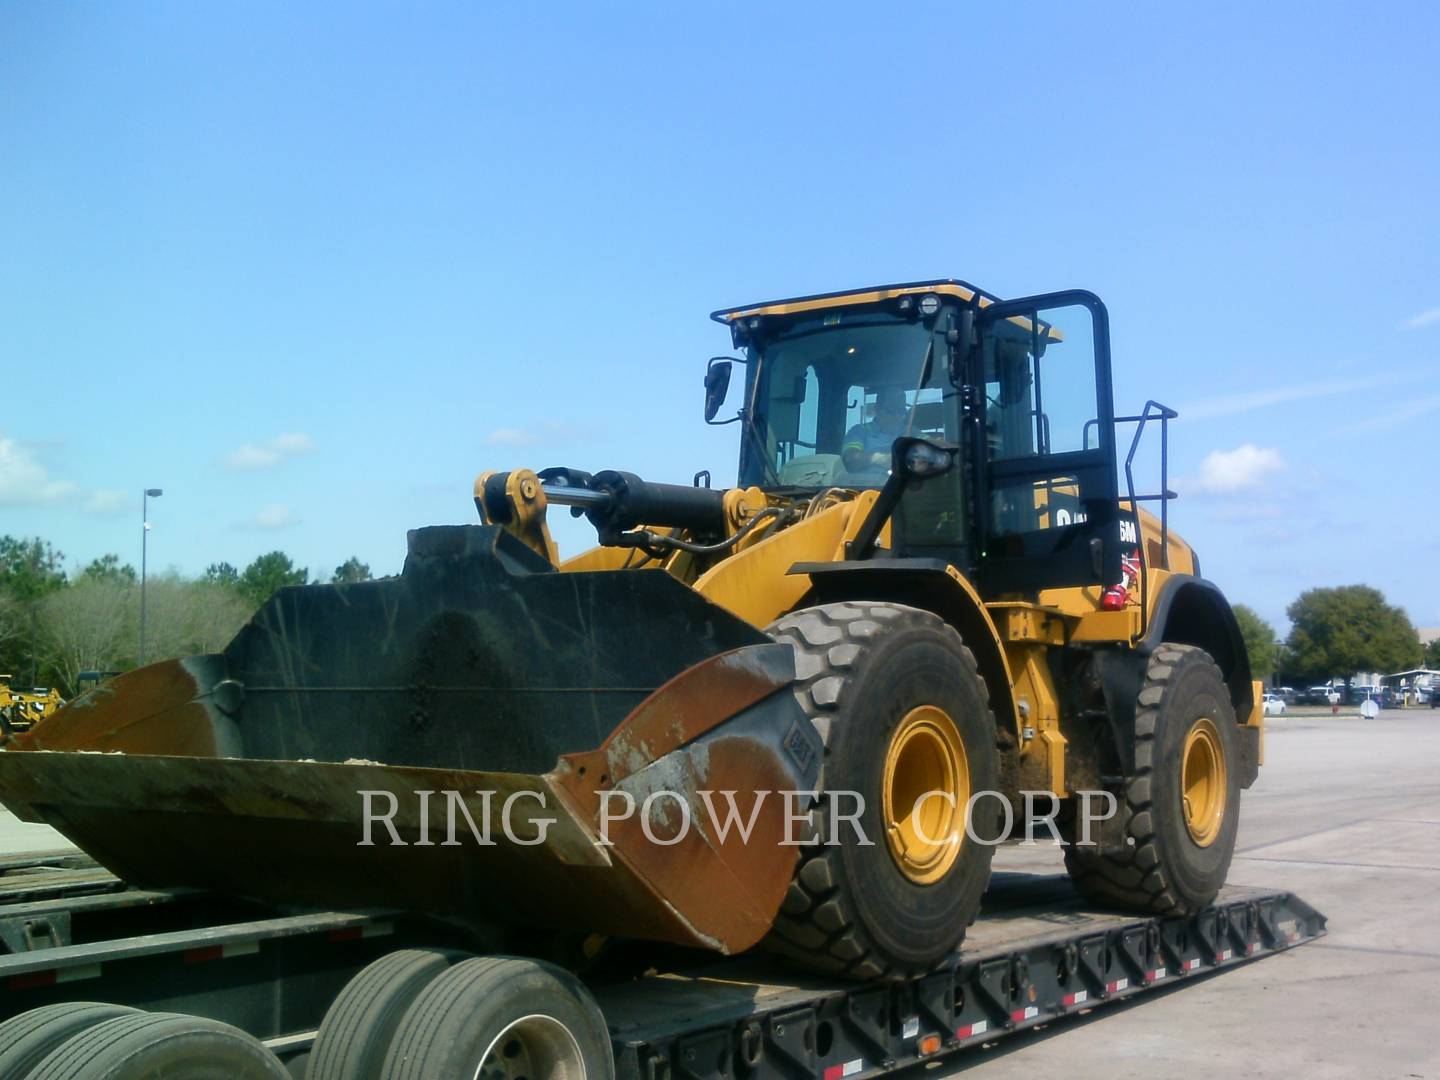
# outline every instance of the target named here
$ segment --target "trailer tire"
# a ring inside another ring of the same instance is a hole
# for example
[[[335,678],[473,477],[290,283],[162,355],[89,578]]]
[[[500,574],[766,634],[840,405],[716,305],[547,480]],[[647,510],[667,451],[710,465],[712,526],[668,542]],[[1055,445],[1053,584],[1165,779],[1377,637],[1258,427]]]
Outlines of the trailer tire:
[[[449,966],[457,954],[433,950],[402,950],[384,955],[360,971],[348,982],[326,1012],[319,1027],[306,1076],[308,1080],[379,1080],[387,1052],[404,1013],[425,988]]]
[[[487,1060],[499,1063],[496,1073],[517,1080],[614,1080],[615,1073],[607,1027],[598,1006],[580,981],[562,969],[536,961],[505,956],[469,959],[452,967],[429,984],[406,1013],[393,1040],[383,1074],[384,1080],[446,1080],[477,1076]]]
[[[1134,768],[1124,781],[1115,816],[1101,823],[1093,846],[1077,845],[1073,822],[1064,853],[1066,867],[1078,891],[1093,901],[1130,910],[1167,915],[1192,914],[1212,902],[1225,882],[1234,851],[1240,804],[1239,738],[1233,705],[1221,672],[1207,652],[1191,645],[1162,643],[1149,658],[1135,713]]]
[[[811,815],[812,842],[803,847],[792,883],[764,946],[809,968],[850,978],[890,978],[928,971],[953,953],[978,913],[995,846],[964,835],[964,813],[972,793],[995,790],[998,772],[997,729],[975,658],[952,626],[928,611],[891,603],[861,601],[804,607],[771,625],[770,636],[794,646],[796,661],[796,697],[825,743],[818,798]],[[930,835],[959,835],[954,847],[916,841],[917,861],[899,834],[919,794],[949,787],[935,777],[952,776],[959,817],[926,826]],[[858,821],[868,844],[834,815],[841,800],[834,792],[857,792],[865,799]],[[975,803],[974,834],[989,839],[995,834],[996,799]],[[916,745],[908,741],[912,724],[929,724]],[[898,782],[903,771],[915,776],[914,782]],[[839,824],[840,836],[830,837],[831,824]]]
[[[284,1065],[257,1039],[230,1025],[200,1017],[166,1013],[142,1013],[109,1019],[75,1036],[55,1050],[36,1066],[27,1080],[151,1080],[159,1075],[171,1080],[292,1080]]]
[[[64,1002],[36,1008],[14,1016],[0,1024],[0,1078],[7,1080],[25,1080],[39,1063],[54,1050],[73,1037],[106,1020],[139,1012],[131,1007],[93,1002]]]

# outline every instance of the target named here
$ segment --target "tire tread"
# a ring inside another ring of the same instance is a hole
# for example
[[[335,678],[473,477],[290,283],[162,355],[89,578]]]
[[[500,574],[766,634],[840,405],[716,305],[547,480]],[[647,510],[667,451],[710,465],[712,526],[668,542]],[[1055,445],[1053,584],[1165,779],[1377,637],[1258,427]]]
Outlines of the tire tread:
[[[789,891],[763,946],[812,970],[849,978],[870,979],[897,977],[918,973],[889,964],[853,911],[837,884],[842,878],[839,848],[825,844],[825,823],[830,819],[828,791],[824,790],[822,766],[822,788],[810,811],[810,843],[803,846]],[[767,629],[775,640],[792,644],[796,653],[796,698],[820,735],[828,756],[848,680],[876,636],[905,619],[918,619],[954,633],[965,666],[979,687],[991,731],[995,726],[986,685],[974,657],[951,626],[930,612],[879,601],[848,601],[805,608],[779,619]]]
[[[1203,649],[1190,645],[1163,643],[1152,655],[1146,669],[1145,681],[1137,698],[1134,753],[1135,771],[1125,778],[1115,821],[1119,827],[1119,842],[1084,848],[1068,843],[1063,850],[1066,868],[1079,893],[1094,901],[1127,909],[1163,915],[1183,915],[1190,910],[1173,887],[1159,853],[1156,819],[1152,806],[1156,740],[1172,680],[1183,663],[1206,663],[1212,668],[1217,679],[1221,678],[1218,667]]]

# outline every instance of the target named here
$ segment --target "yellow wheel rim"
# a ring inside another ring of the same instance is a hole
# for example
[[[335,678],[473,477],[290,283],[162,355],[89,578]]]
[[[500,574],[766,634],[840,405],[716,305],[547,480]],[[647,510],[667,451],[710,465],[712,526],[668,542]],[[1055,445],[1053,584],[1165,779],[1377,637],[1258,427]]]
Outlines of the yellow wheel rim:
[[[1207,847],[1218,838],[1225,816],[1227,796],[1227,772],[1218,731],[1213,720],[1203,717],[1195,722],[1186,737],[1182,759],[1181,791],[1185,821],[1191,837],[1198,846]]]
[[[926,705],[910,710],[898,725],[886,753],[882,790],[884,819],[890,852],[901,872],[912,882],[928,885],[941,879],[952,867],[964,842],[964,816],[970,795],[970,775],[966,751],[955,724],[942,708]]]

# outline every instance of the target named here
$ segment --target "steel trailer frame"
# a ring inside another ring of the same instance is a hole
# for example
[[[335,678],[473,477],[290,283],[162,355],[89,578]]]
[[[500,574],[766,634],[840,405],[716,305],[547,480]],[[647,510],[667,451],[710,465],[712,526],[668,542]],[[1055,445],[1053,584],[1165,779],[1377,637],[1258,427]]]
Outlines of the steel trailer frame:
[[[856,983],[788,973],[759,955],[709,961],[692,968],[590,987],[609,1025],[618,1080],[863,1080],[1156,989],[1174,986],[1291,948],[1325,934],[1325,917],[1290,892],[1229,886],[1209,908],[1184,919],[1107,912],[1082,903],[1064,876],[996,873],[983,910],[948,969],[892,983]],[[324,1011],[353,973],[388,951],[418,947],[465,947],[460,931],[394,912],[283,910],[193,891],[154,891],[132,888],[77,852],[0,856],[0,1020],[35,1007],[66,1000],[94,1000],[212,1017],[244,1028],[300,1070]]]

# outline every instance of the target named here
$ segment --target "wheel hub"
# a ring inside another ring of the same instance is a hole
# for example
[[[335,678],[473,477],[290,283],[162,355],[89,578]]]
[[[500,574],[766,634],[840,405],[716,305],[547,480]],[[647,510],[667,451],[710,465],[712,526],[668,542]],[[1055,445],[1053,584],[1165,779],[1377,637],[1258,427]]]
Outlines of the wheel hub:
[[[925,705],[911,710],[899,723],[887,749],[882,787],[884,819],[889,850],[902,874],[915,884],[930,884],[942,879],[953,865],[964,842],[964,819],[971,792],[968,758],[956,726],[947,713],[937,706]]]
[[[474,1075],[474,1080],[585,1080],[586,1072],[582,1053],[574,1036],[564,1024],[550,1016],[536,1014],[517,1019],[501,1031],[491,1043]]]
[[[1219,733],[1214,721],[1206,716],[1195,721],[1187,735],[1182,756],[1181,792],[1185,823],[1192,839],[1198,846],[1207,847],[1218,838],[1225,817],[1227,794],[1227,774]]]

